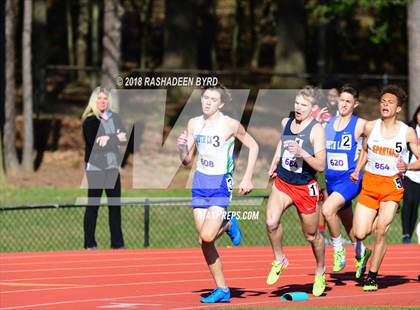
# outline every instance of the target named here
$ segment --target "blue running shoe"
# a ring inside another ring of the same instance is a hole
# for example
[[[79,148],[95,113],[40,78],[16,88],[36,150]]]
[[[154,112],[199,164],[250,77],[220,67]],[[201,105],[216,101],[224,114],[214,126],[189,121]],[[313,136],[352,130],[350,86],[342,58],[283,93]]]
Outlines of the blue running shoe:
[[[239,225],[235,216],[232,216],[231,221],[230,219],[231,225],[230,229],[226,231],[231,240],[233,245],[236,246],[238,246],[241,242],[242,238],[242,234]]]
[[[217,288],[213,290],[209,296],[205,297],[204,297],[200,299],[201,303],[210,303],[225,302],[229,302],[230,300],[230,292],[229,288],[227,288],[227,292],[223,291],[225,290],[221,288]]]

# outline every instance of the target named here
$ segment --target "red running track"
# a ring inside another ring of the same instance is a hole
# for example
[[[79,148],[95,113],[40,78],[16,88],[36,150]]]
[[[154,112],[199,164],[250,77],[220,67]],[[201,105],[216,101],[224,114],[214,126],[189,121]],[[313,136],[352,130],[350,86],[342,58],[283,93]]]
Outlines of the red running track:
[[[376,292],[363,292],[361,287],[354,279],[353,249],[347,248],[348,256],[346,269],[339,273],[332,273],[332,247],[327,247],[326,259],[327,265],[327,291],[321,298],[310,295],[309,301],[291,302],[280,301],[280,297],[287,292],[300,291],[311,292],[315,262],[309,246],[303,247],[287,247],[286,251],[290,264],[276,285],[270,287],[265,284],[266,277],[271,265],[272,256],[271,249],[266,247],[244,247],[220,249],[225,275],[231,288],[232,298],[230,303],[206,305],[199,302],[200,297],[212,290],[214,285],[199,248],[189,249],[156,249],[134,250],[82,251],[0,254],[0,308],[4,310],[15,309],[138,309],[193,309],[212,308],[216,306],[228,307],[291,306],[348,306],[420,306],[420,282],[416,279],[420,271],[420,245],[397,245],[389,247],[381,269],[379,279],[380,289]]]

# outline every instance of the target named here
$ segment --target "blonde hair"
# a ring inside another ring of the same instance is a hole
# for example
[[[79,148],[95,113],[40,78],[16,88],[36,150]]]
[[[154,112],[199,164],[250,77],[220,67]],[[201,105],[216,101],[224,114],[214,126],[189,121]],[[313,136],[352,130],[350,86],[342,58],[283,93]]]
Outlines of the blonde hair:
[[[298,91],[296,97],[301,96],[305,98],[310,100],[312,105],[316,103],[319,99],[320,96],[319,91],[317,88],[310,85],[307,85]]]
[[[103,87],[99,86],[92,91],[92,92],[87,106],[84,111],[82,115],[82,120],[83,120],[90,116],[95,115],[98,119],[99,117],[99,113],[100,113],[97,107],[97,100],[100,93],[102,93],[106,95],[108,100],[107,108],[106,109],[107,111],[111,110],[112,103],[111,94],[109,90]]]

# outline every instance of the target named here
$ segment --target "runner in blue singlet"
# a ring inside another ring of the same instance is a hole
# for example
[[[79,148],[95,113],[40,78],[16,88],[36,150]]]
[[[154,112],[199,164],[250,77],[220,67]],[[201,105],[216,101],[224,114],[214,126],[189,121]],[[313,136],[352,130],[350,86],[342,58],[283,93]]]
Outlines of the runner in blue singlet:
[[[363,243],[356,244],[356,240],[351,232],[353,216],[352,213],[352,201],[359,193],[361,189],[361,178],[354,184],[349,177],[354,170],[356,165],[359,152],[359,140],[362,134],[365,120],[353,115],[353,111],[358,105],[358,91],[349,85],[345,85],[340,89],[339,106],[339,115],[331,119],[326,128],[326,147],[327,153],[326,174],[325,172],[328,196],[322,207],[322,211],[328,225],[334,250],[333,271],[336,272],[341,271],[346,266],[345,251],[343,244],[343,239],[340,233],[340,218],[356,250],[356,256],[359,257],[364,254],[364,248]]]

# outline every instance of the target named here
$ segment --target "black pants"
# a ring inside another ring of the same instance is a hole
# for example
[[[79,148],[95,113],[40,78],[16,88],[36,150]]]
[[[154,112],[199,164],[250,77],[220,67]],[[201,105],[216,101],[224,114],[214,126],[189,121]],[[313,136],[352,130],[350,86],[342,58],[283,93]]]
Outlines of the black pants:
[[[124,243],[121,225],[121,207],[120,205],[121,189],[120,177],[118,169],[107,169],[109,170],[97,171],[87,171],[88,189],[88,206],[86,207],[84,219],[84,248],[98,247],[95,237],[96,224],[101,197],[104,189],[108,198],[109,220],[109,226],[111,238],[111,248],[120,248],[124,247]]]
[[[404,177],[404,192],[402,214],[401,213],[402,223],[403,235],[409,235],[411,239],[416,225],[418,213],[418,209],[420,202],[420,183],[414,182],[407,177]]]

